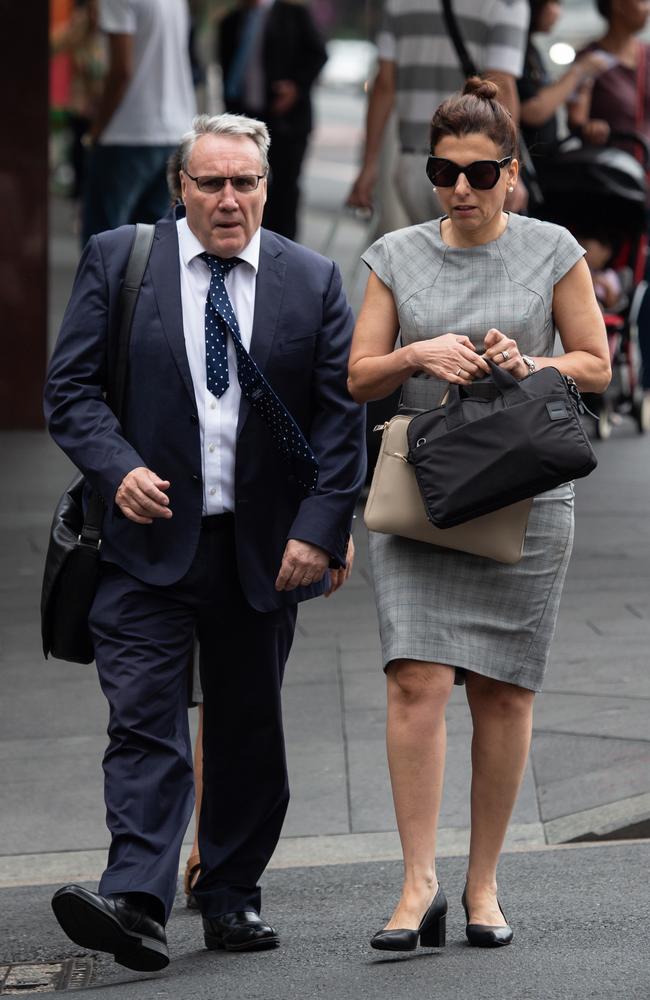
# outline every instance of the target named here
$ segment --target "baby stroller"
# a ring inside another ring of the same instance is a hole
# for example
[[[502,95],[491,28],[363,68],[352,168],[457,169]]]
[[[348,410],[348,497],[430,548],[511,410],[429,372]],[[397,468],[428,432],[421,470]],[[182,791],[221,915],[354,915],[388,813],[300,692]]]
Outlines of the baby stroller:
[[[646,171],[650,155],[645,139],[635,134],[615,133],[609,140],[624,141],[632,149],[639,150],[641,163],[632,153],[611,145],[600,147],[582,145],[579,140],[572,138],[560,143],[554,156],[549,156],[538,176],[542,198],[531,213],[542,219],[563,225],[579,238],[603,241],[612,248],[610,265],[619,277],[622,293],[618,302],[604,311],[612,368],[612,382],[603,395],[585,394],[585,402],[595,417],[597,438],[606,439],[611,434],[612,419],[618,415],[632,417],[640,434],[650,429],[650,399],[644,394],[640,379],[641,363],[638,345],[638,317],[646,290],[644,278],[647,247],[646,224]]]

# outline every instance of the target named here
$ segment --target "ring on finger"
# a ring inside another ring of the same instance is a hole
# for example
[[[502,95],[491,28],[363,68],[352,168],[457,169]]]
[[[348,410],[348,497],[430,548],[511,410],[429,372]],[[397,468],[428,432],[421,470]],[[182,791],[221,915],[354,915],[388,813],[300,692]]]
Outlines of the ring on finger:
[[[456,377],[460,377],[461,373],[464,370],[460,367],[459,367],[456,373]]]
[[[509,351],[505,350],[501,351],[504,361],[508,361],[510,357],[510,355]]]

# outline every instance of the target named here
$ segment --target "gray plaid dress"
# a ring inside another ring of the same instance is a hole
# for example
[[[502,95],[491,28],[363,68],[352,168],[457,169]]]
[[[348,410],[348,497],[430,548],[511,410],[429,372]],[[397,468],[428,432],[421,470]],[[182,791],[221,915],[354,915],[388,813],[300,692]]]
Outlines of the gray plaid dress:
[[[379,619],[384,666],[398,658],[454,665],[459,684],[467,670],[537,691],[541,689],[573,540],[573,485],[567,484],[535,498],[528,523],[523,558],[514,566],[393,536],[370,532],[370,558]],[[570,233],[561,227],[511,214],[505,232],[496,240],[474,248],[451,248],[440,238],[440,219],[384,235],[367,250],[362,259],[394,293],[403,345],[452,332],[466,335],[479,347],[492,326],[514,338],[523,354],[551,356],[555,334],[552,312],[553,287],[585,253]],[[413,377],[403,385],[403,405],[428,409],[439,403],[447,384],[434,378]]]

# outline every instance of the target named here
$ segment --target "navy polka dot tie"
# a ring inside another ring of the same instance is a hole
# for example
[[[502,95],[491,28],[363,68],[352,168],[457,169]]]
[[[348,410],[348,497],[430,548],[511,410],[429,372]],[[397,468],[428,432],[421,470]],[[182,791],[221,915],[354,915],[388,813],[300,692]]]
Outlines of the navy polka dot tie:
[[[238,379],[242,393],[269,428],[275,446],[289,462],[299,483],[307,489],[316,489],[319,466],[317,458],[296,422],[269,384],[260,370],[243,345],[237,320],[225,286],[225,275],[240,262],[239,258],[222,259],[207,253],[201,253],[201,257],[210,268],[211,276],[205,311],[206,362],[207,388],[219,399],[230,385],[227,352],[227,336],[231,335],[236,354]]]

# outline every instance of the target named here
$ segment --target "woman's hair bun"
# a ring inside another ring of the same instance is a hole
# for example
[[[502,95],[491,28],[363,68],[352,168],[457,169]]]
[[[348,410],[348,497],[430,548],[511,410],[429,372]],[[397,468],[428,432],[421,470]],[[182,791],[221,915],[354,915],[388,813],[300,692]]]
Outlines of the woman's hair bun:
[[[483,79],[477,76],[468,78],[462,91],[463,95],[471,95],[486,100],[493,100],[497,98],[498,92],[498,86],[492,81]]]

